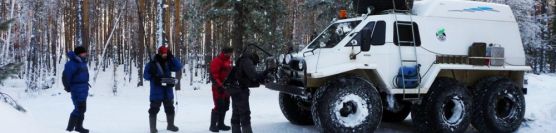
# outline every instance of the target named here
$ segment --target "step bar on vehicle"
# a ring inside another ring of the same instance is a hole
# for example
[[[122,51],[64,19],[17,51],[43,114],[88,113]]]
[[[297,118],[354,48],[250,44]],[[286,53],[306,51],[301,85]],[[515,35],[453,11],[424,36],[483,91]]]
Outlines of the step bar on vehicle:
[[[286,85],[278,83],[268,83],[264,85],[266,86],[265,87],[271,90],[273,90],[285,93],[292,95],[303,96],[303,97],[308,96],[308,94],[305,89],[306,88],[298,86],[290,85]]]

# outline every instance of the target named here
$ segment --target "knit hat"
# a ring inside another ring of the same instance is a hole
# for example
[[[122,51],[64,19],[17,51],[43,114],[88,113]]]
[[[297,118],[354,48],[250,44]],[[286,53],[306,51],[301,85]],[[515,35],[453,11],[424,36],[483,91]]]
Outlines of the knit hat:
[[[78,55],[82,53],[86,53],[87,51],[87,49],[86,48],[82,46],[79,46],[74,48],[74,53]]]
[[[233,48],[229,47],[224,47],[222,50],[223,53],[232,53],[233,52]]]
[[[165,46],[161,46],[160,48],[159,46],[158,53],[161,54],[168,54],[168,50],[169,51],[167,47]]]

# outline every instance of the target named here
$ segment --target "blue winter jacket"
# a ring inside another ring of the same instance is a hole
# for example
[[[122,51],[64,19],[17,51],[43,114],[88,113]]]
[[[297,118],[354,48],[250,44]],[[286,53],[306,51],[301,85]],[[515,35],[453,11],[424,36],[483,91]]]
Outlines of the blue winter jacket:
[[[83,59],[78,56],[73,52],[68,52],[67,55],[69,59],[69,60],[65,65],[62,77],[62,82],[64,86],[65,87],[71,89],[72,99],[78,101],[85,101],[88,95],[89,85],[89,74],[86,59]]]
[[[164,87],[160,85],[162,84],[156,83],[156,78],[160,78],[162,77],[167,78],[171,76],[171,72],[176,72],[182,69],[182,65],[179,59],[171,56],[169,56],[167,63],[164,63],[161,58],[160,55],[157,54],[150,62],[146,64],[144,71],[144,79],[149,80],[150,82],[150,101],[173,100],[174,96],[173,89],[173,87]],[[161,66],[164,72],[161,72],[158,68],[156,64],[156,63],[160,63]]]

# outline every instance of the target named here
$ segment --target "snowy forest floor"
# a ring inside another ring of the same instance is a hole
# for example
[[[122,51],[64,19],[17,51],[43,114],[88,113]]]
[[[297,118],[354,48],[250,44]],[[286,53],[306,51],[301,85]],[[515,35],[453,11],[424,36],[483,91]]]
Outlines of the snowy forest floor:
[[[90,129],[94,133],[148,133],[148,115],[147,110],[149,106],[148,97],[149,93],[148,82],[142,87],[136,87],[135,81],[118,84],[118,92],[116,96],[112,93],[113,77],[111,72],[100,73],[99,81],[92,83],[91,94],[88,101],[85,123],[85,127]],[[31,133],[42,132],[55,133],[64,131],[69,115],[73,108],[69,94],[64,92],[60,84],[56,83],[53,88],[34,94],[24,93],[25,81],[12,79],[0,87],[0,91],[10,94],[26,109],[27,113],[17,112],[6,104],[0,102],[0,130],[4,132]],[[556,82],[556,75],[531,75],[527,76],[529,80],[529,88],[527,98],[526,119],[519,131],[523,133],[540,132],[556,132],[556,92],[554,86]],[[213,106],[210,86],[205,84],[193,84],[200,90],[194,90],[187,81],[183,86],[181,91],[177,91],[176,125],[180,128],[180,132],[195,133],[204,133],[208,131],[210,111]],[[251,93],[250,102],[252,114],[252,124],[254,132],[277,133],[314,133],[318,132],[313,126],[298,126],[289,123],[281,113],[278,103],[278,93],[264,88],[254,88]],[[411,132],[415,130],[409,117],[402,123],[383,123],[376,132]],[[165,130],[166,124],[163,109],[159,114],[158,128],[162,133],[169,132]],[[231,111],[229,111],[225,122],[229,124]],[[467,132],[477,132],[471,127]],[[187,78],[182,80],[189,81]]]

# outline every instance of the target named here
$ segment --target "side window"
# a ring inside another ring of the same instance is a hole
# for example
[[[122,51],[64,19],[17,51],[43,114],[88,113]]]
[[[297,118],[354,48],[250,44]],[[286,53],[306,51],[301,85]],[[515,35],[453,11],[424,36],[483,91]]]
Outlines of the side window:
[[[413,41],[415,44],[415,46],[421,46],[421,42],[420,38],[419,29],[417,23],[413,22],[409,22],[399,21],[394,23],[394,44],[400,46],[413,46]],[[400,36],[398,40],[398,35]],[[399,27],[399,31],[397,28]],[[415,35],[415,39],[413,38]],[[412,28],[413,25],[413,30]]]
[[[383,45],[385,44],[386,32],[386,22],[382,21],[378,21],[375,27],[374,32],[372,35],[371,45]]]
[[[364,41],[361,39],[364,39],[363,34],[367,33],[371,34],[370,31],[371,33],[375,25],[375,22],[370,22],[354,37],[353,38],[349,43],[347,43],[346,47],[355,46],[361,46],[361,43]]]
[[[361,43],[369,43],[372,45],[383,45],[385,44],[386,24],[384,21],[379,21],[377,22],[371,22],[366,25],[352,40],[353,41],[349,43],[345,46],[361,46]],[[355,43],[352,42],[356,41],[355,42]]]
[[[352,32],[351,31],[357,26],[358,26],[361,21],[348,21],[350,22],[345,22],[335,23],[331,25],[326,29],[315,39],[311,43],[308,47],[309,48],[333,48],[345,38],[349,35],[347,34]]]

